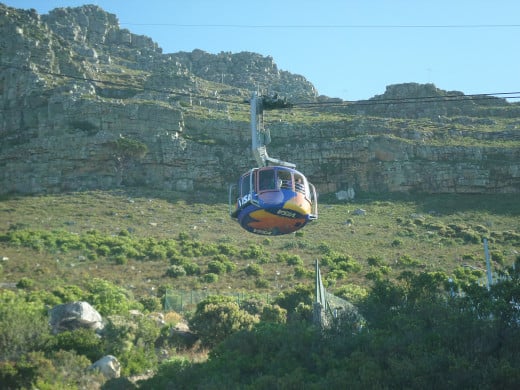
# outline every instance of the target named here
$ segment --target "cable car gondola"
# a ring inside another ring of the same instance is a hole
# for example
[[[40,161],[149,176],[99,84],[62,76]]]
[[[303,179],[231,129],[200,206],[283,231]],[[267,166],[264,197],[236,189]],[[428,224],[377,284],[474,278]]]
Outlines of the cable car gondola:
[[[259,101],[255,93],[251,99],[251,116],[252,150],[259,167],[250,169],[239,178],[238,184],[230,186],[229,196],[230,214],[244,229],[252,233],[266,235],[281,235],[294,232],[302,228],[310,221],[317,219],[317,200],[315,188],[302,173],[295,169],[295,165],[291,163],[272,158],[267,155],[266,145],[270,140],[269,133],[263,127],[260,118],[263,112],[264,101]]]

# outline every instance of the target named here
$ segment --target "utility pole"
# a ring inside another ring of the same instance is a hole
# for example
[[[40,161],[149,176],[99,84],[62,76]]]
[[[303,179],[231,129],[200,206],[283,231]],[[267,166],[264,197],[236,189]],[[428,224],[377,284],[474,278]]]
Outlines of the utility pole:
[[[490,258],[488,246],[488,242],[486,238],[483,239],[486,263],[487,277],[487,288],[489,291],[492,284],[492,277],[490,263]]]

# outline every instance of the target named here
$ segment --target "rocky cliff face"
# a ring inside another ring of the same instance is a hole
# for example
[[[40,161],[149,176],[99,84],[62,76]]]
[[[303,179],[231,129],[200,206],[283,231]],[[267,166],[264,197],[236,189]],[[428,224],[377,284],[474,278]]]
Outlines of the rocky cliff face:
[[[199,51],[166,54],[150,39],[119,28],[117,18],[96,6],[57,9],[45,16],[0,5],[0,194],[15,193],[27,194],[136,186],[179,191],[223,191],[254,163],[250,150],[248,100],[251,91],[257,88],[286,96],[292,102],[337,102],[318,95],[315,89],[304,77],[279,70],[272,58],[252,53],[222,53],[215,55]],[[369,100],[379,104],[326,105],[312,110],[298,108],[266,116],[274,140],[269,149],[270,155],[294,162],[323,193],[352,188],[357,192],[520,192],[520,107],[500,99],[464,99],[463,93],[442,91],[431,85],[411,84],[388,86],[386,93]],[[400,99],[418,99],[399,105]]]

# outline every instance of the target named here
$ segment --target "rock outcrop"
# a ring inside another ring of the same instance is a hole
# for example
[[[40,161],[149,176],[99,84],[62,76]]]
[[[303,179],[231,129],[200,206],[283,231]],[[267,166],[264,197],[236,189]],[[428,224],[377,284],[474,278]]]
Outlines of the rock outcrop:
[[[364,102],[348,104],[321,96],[305,78],[279,69],[272,58],[248,52],[211,54],[198,50],[167,54],[150,38],[119,28],[117,17],[93,5],[76,8],[58,8],[45,16],[0,5],[0,195],[12,193],[32,194],[134,186],[200,193],[223,193],[239,174],[252,166],[247,98],[254,89],[282,94],[292,102],[320,102],[311,114],[298,107],[267,119],[274,141],[269,147],[269,155],[294,163],[314,183],[321,194],[352,190],[357,194],[364,192],[423,192],[520,193],[520,105],[497,98],[466,97],[462,92],[440,90],[431,84],[422,85],[414,83],[389,86],[384,94]]]

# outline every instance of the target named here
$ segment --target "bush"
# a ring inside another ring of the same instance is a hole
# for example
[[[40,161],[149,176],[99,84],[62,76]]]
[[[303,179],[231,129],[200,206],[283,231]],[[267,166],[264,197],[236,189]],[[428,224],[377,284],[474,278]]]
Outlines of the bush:
[[[254,323],[258,322],[258,319],[240,308],[233,298],[220,296],[210,296],[197,305],[196,312],[189,321],[190,329],[197,333],[203,345],[210,347],[214,346],[222,341],[229,335],[242,329],[250,329]]]
[[[249,264],[245,269],[245,273],[249,276],[260,276],[263,274],[263,270],[260,265],[256,264]]]
[[[145,381],[143,388],[152,389],[166,389],[171,387],[172,379],[175,378],[179,388],[189,388],[195,380],[188,375],[183,375],[192,367],[192,363],[187,358],[181,357],[174,357],[160,363],[156,375]],[[187,380],[179,383],[180,378],[187,378]],[[184,384],[184,387],[180,384]]]
[[[296,266],[303,266],[303,260],[297,255],[291,255],[287,257],[286,260],[287,265]]]
[[[419,260],[411,258],[409,255],[402,255],[398,260],[398,265],[406,267],[415,267],[420,265],[421,264]]]
[[[490,257],[491,255],[491,260],[501,265],[504,265],[505,261],[505,257],[503,253],[495,251],[492,251]]]
[[[74,351],[79,354],[85,356],[92,361],[95,361],[101,358],[104,354],[102,342],[98,335],[93,330],[81,328],[71,331],[65,331],[55,335],[51,344],[53,350],[59,350]]]
[[[286,323],[287,319],[287,310],[286,310],[275,304],[276,305],[268,305],[264,306],[261,314],[260,321],[265,322],[282,323],[280,324]]]
[[[314,273],[314,271],[308,270],[303,267],[303,265],[299,265],[294,268],[294,276],[297,278],[305,278],[312,277]]]
[[[267,279],[263,278],[259,278],[255,280],[255,287],[261,289],[268,288],[270,285],[269,281]]]
[[[123,351],[117,356],[121,364],[121,376],[128,376],[147,373],[147,371],[155,369],[158,363],[158,360],[153,348],[147,348],[140,346]]]
[[[34,286],[34,280],[31,279],[27,277],[22,277],[18,282],[16,285],[17,288],[22,289],[28,289]]]
[[[139,159],[144,157],[148,151],[148,146],[144,143],[138,140],[124,137],[119,137],[114,144],[116,152],[121,156],[125,158],[129,158],[130,157]]]
[[[223,274],[226,272],[226,265],[223,263],[217,260],[213,260],[209,262],[207,266],[208,267],[208,271],[209,273],[213,273],[218,275]]]
[[[258,259],[258,260],[264,257],[269,257],[268,253],[259,245],[250,245],[247,249],[243,249],[240,253],[241,257],[244,259]]]
[[[130,298],[129,292],[122,288],[102,279],[96,278],[87,284],[88,296],[88,301],[100,314],[104,316],[112,314],[127,313],[132,308],[140,309],[142,305]]]
[[[185,269],[182,265],[172,265],[167,269],[166,274],[168,276],[174,278],[185,276],[186,276],[187,273]]]
[[[61,350],[51,352],[46,355],[42,351],[28,353],[16,363],[7,362],[3,364],[0,362],[0,382],[5,389],[24,389],[35,388],[44,390],[57,389],[84,388],[99,388],[107,380],[101,374],[94,372],[87,372],[87,368],[92,363],[84,356],[79,355],[72,351],[65,351]]]
[[[470,229],[468,229],[460,232],[460,237],[465,241],[463,242],[468,243],[479,244],[481,241],[481,235],[478,233]]]
[[[131,375],[145,372],[150,369],[155,369],[157,362],[157,357],[155,353],[155,344],[160,336],[161,330],[153,319],[143,315],[122,315],[118,316],[109,316],[107,325],[103,331],[107,353],[117,356],[123,366],[122,375]]]
[[[391,244],[392,247],[401,247],[403,244],[402,240],[398,239],[394,239]]]
[[[195,263],[188,263],[183,266],[186,272],[186,274],[191,276],[195,275],[199,275],[201,274],[201,270],[199,265]]]
[[[218,245],[218,250],[220,254],[228,256],[235,256],[239,252],[237,248],[235,246],[228,244],[222,243]]]
[[[207,273],[201,276],[201,280],[206,283],[216,283],[218,280],[218,275],[214,273]]]
[[[383,265],[383,260],[381,257],[377,256],[370,256],[367,260],[368,265],[373,266],[379,267],[379,266]]]
[[[162,308],[161,299],[157,297],[153,296],[150,296],[146,297],[141,297],[139,300],[140,304],[143,306],[145,311],[150,312],[160,311]]]
[[[47,317],[46,312],[42,304],[38,302],[27,302],[23,294],[18,294],[8,291],[0,291],[0,361],[7,361],[14,360],[31,351],[42,349],[50,337],[50,330]]]
[[[300,303],[307,305],[313,305],[313,287],[309,285],[298,284],[294,289],[287,291],[282,292],[275,300],[274,303],[285,309],[288,313],[292,313]]]
[[[326,255],[330,253],[331,251],[330,245],[329,244],[325,242],[321,242],[318,246],[318,251],[324,255]]]

